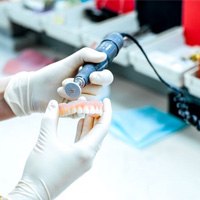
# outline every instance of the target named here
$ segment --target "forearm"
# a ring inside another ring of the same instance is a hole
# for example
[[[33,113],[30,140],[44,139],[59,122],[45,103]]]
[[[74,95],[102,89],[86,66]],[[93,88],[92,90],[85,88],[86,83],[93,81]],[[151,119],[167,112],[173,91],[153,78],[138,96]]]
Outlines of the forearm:
[[[7,77],[0,80],[0,120],[3,120],[11,118],[15,116],[8,104],[6,102],[4,98],[4,93],[7,86],[11,77]]]

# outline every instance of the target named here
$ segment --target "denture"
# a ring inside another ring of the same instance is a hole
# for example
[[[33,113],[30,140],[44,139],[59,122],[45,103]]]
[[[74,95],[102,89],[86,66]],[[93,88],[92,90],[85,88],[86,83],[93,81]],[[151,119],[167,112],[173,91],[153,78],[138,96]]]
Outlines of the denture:
[[[100,117],[102,115],[103,111],[103,103],[101,101],[93,100],[88,101],[84,100],[76,100],[78,101],[74,101],[67,103],[60,103],[59,106],[59,115],[62,117],[71,116],[69,115],[78,114],[85,114],[90,115],[94,117]]]

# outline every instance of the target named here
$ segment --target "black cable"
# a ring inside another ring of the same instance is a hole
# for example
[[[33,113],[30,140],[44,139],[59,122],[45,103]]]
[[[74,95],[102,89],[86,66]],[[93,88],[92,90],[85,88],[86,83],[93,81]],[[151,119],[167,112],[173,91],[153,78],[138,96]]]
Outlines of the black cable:
[[[124,37],[126,37],[135,43],[141,51],[145,57],[147,61],[152,68],[155,73],[161,82],[169,88],[175,92],[179,94],[182,93],[180,94],[184,93],[179,89],[166,82],[159,74],[149,59],[147,55],[142,47],[136,39],[132,36],[126,33],[119,33]]]
[[[175,101],[176,108],[178,112],[177,114],[186,122],[193,125],[194,126],[200,131],[200,120],[198,114],[195,114],[190,108],[190,104],[194,103],[193,102],[194,100],[188,92],[187,88],[177,88],[168,83],[160,76],[155,68],[149,59],[147,55],[140,44],[139,43],[134,37],[130,35],[125,33],[121,33],[122,37],[126,37],[135,43],[141,51],[157,76],[161,82],[169,88],[176,93],[176,94],[173,99],[174,103]],[[200,104],[199,100],[198,102],[194,102],[195,103],[198,105],[200,105]]]

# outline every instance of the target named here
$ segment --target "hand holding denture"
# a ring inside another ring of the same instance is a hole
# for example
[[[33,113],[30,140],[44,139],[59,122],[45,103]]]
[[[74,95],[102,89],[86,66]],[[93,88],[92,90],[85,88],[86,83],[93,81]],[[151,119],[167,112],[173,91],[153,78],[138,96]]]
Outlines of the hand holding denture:
[[[103,110],[103,104],[101,101],[95,100],[89,100],[89,101],[85,99],[79,98],[78,100],[69,102],[70,103],[60,103],[59,106],[59,116],[62,117],[78,117],[86,114],[86,115],[90,116],[94,118],[100,118],[98,117],[102,116]]]
[[[108,131],[112,113],[111,103],[107,98],[103,102],[102,116],[99,119],[95,121],[93,117],[87,115],[86,117],[81,119],[78,124],[75,140],[75,143],[68,145],[60,141],[57,133],[58,127],[59,109],[57,101],[51,101],[48,106],[42,121],[40,132],[37,143],[28,158],[25,167],[22,177],[15,188],[8,196],[9,200],[28,199],[41,199],[46,200],[55,198],[73,182],[91,168],[93,160],[103,141]]]
[[[7,103],[10,107],[15,115],[20,116],[26,115],[30,114],[34,112],[44,112],[50,100],[54,99],[61,103],[66,97],[63,88],[67,81],[71,81],[77,72],[80,67],[86,62],[97,63],[101,62],[106,59],[106,54],[97,51],[89,48],[83,48],[70,56],[64,59],[49,65],[37,71],[33,72],[22,72],[17,74],[12,77],[5,91],[4,97]],[[93,72],[90,76],[90,80],[91,84],[87,85],[82,91],[82,95],[89,99],[90,99],[96,95],[102,87],[102,86],[110,84],[113,80],[113,74],[108,70],[104,70],[99,72]]]

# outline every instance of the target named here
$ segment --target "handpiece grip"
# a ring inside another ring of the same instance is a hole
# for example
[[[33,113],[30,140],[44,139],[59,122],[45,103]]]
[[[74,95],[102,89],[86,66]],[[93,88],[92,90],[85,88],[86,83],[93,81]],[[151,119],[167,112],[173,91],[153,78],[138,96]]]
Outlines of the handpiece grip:
[[[100,52],[104,52],[107,56],[106,60],[100,63],[94,64],[96,63],[85,63],[82,68],[75,77],[74,80],[76,83],[76,80],[80,80],[80,79],[84,82],[82,85],[83,87],[88,84],[89,84],[89,77],[91,73],[97,71],[101,71],[106,68],[107,68],[109,63],[116,57],[119,51],[123,45],[123,38],[121,34],[119,33],[113,33],[111,34],[110,34],[106,37],[104,39],[96,49],[96,50]]]
[[[101,71],[106,68],[108,64],[108,60],[106,58],[106,60],[100,63],[96,64],[92,63],[88,63],[84,65],[83,66],[83,67],[78,73],[75,77],[74,79],[75,83],[77,79],[78,80],[80,77],[84,82],[82,86],[83,87],[88,84],[89,84],[90,80],[89,82],[89,77],[91,73],[97,71]]]

